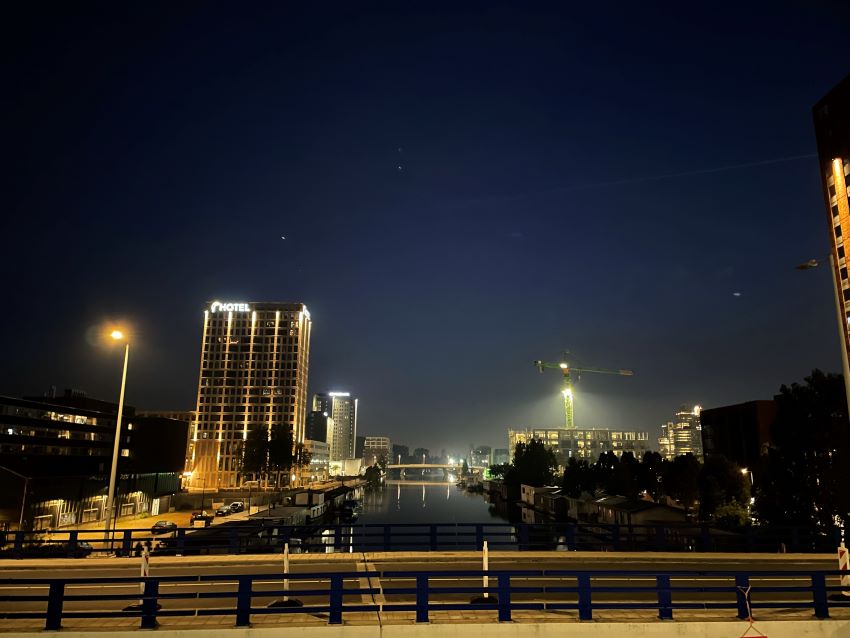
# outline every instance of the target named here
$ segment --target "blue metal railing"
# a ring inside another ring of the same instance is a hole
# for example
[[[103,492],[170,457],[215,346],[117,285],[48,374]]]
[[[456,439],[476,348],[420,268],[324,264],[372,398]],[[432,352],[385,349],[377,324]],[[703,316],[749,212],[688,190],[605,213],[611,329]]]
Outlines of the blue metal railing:
[[[327,552],[349,551],[480,550],[485,539],[491,549],[525,550],[661,551],[832,552],[841,540],[837,529],[832,534],[820,534],[795,528],[766,528],[752,527],[740,532],[719,530],[703,524],[629,525],[578,523],[509,524],[505,523],[361,524],[321,524],[302,526],[280,525],[270,521],[252,521],[218,525],[201,529],[181,528],[167,534],[153,535],[150,528],[117,530],[104,539],[103,532],[90,530],[61,530],[50,532],[47,540],[44,532],[17,532],[0,534],[0,557],[15,558],[61,556],[76,557],[94,554],[128,556],[141,549],[140,544],[150,541],[155,554],[227,554],[279,552],[287,541],[293,551]]]
[[[727,610],[730,618],[748,619],[751,610],[780,609],[809,609],[820,619],[830,618],[830,608],[850,608],[850,600],[831,600],[829,593],[840,591],[839,571],[744,571],[493,570],[485,573],[496,585],[484,588],[480,583],[485,571],[461,571],[316,572],[285,575],[295,589],[282,588],[283,574],[165,576],[106,578],[0,578],[3,593],[0,597],[0,618],[8,620],[41,619],[45,630],[59,630],[64,619],[93,618],[139,618],[140,628],[155,628],[158,618],[198,616],[232,616],[236,627],[249,626],[252,616],[270,614],[326,614],[329,625],[342,623],[346,614],[357,612],[414,612],[417,622],[428,622],[432,614],[458,610],[493,611],[500,622],[511,621],[513,611],[575,611],[579,620],[591,620],[597,610],[654,610],[658,618],[672,621],[675,610]],[[260,600],[296,596],[304,606],[270,606]],[[117,588],[131,590],[123,593],[102,593]],[[372,603],[363,603],[361,596],[372,596]],[[360,586],[368,578],[368,586]]]

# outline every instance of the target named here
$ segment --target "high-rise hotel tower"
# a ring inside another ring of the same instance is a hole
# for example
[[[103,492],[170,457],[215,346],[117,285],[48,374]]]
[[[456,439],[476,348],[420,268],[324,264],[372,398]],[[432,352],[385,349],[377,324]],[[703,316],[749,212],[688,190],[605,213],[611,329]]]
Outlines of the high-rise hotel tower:
[[[243,443],[249,432],[258,429],[268,431],[278,423],[291,428],[295,443],[304,439],[311,326],[310,314],[302,303],[240,302],[214,302],[204,311],[204,319],[196,418],[191,430],[191,487],[234,487],[242,480],[239,471]]]
[[[847,252],[850,252],[850,202],[847,197],[850,184],[850,74],[813,107],[814,123],[830,239],[830,258],[836,290],[836,299],[842,342],[842,354],[845,382],[850,400],[850,378],[848,362],[850,358],[850,279],[848,275]]]

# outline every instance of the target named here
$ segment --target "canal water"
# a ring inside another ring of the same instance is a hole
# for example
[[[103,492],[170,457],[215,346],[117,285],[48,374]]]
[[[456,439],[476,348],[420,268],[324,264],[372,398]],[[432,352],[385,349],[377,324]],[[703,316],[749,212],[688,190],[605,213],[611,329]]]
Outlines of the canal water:
[[[357,520],[357,524],[399,524],[496,523],[507,522],[507,519],[499,515],[488,501],[486,494],[476,494],[457,487],[454,482],[426,481],[388,481],[382,487],[368,490],[364,493],[362,501],[362,511]]]

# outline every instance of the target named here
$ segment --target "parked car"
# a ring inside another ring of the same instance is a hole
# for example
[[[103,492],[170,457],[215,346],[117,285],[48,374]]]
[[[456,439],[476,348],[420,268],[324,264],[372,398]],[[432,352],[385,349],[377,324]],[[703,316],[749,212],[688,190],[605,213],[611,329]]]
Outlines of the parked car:
[[[229,506],[222,506],[217,509],[215,513],[215,517],[223,517],[228,516],[233,512]]]
[[[214,517],[205,511],[201,512],[194,512],[191,518],[191,522],[194,526],[194,524],[199,521],[204,522],[205,526],[209,526],[211,523]]]
[[[232,513],[236,513],[244,511],[245,505],[243,501],[235,501],[230,504],[229,508]]]
[[[177,523],[167,520],[158,520],[151,528],[151,534],[156,535],[163,534],[176,531],[178,527]]]

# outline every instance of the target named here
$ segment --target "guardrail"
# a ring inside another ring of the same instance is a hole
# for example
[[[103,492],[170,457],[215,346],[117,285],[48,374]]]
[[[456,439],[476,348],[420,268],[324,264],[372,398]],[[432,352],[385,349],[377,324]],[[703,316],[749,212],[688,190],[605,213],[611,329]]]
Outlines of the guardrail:
[[[317,524],[310,526],[281,525],[272,520],[256,519],[245,523],[230,523],[204,528],[180,528],[165,534],[153,535],[150,528],[112,531],[106,537],[102,531],[84,530],[63,530],[52,532],[19,532],[0,534],[0,557],[11,558],[102,555],[130,556],[141,551],[143,543],[150,542],[154,554],[227,554],[280,552],[287,541],[294,552],[480,550],[485,539],[493,550],[681,551],[768,552],[833,552],[841,540],[837,529],[833,534],[818,534],[797,528],[749,528],[741,532],[731,532],[696,524],[668,525],[629,525],[578,523],[511,524],[503,523],[353,524]]]
[[[139,618],[140,628],[155,628],[158,618],[197,616],[233,616],[236,628],[250,625],[252,616],[274,614],[327,614],[328,624],[341,624],[347,614],[358,612],[414,612],[416,622],[428,622],[433,614],[458,610],[494,611],[499,622],[511,621],[513,611],[575,611],[577,620],[592,620],[596,610],[653,610],[659,619],[671,620],[676,610],[707,610],[730,611],[728,618],[748,619],[752,610],[811,610],[818,619],[830,618],[830,608],[849,608],[849,600],[830,600],[829,591],[839,591],[838,571],[647,571],[497,570],[489,571],[415,571],[287,573],[287,582],[308,587],[283,588],[283,574],[160,576],[129,578],[0,578],[3,593],[0,597],[0,618],[8,620],[43,619],[45,630],[59,630],[64,619],[93,618]],[[270,599],[298,596],[300,606],[269,606]],[[484,587],[479,583],[486,574],[496,586]],[[131,590],[123,593],[103,593],[110,588]],[[373,597],[371,603],[361,602],[364,595]],[[438,584],[450,579],[450,587]],[[367,577],[370,586],[360,586]],[[18,586],[23,593],[13,593]]]

